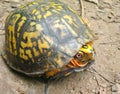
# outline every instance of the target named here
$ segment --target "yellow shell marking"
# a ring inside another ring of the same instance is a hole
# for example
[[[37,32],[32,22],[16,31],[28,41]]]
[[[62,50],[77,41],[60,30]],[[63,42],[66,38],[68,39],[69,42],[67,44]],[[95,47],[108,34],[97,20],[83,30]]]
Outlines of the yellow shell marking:
[[[9,43],[8,47],[9,45],[9,50],[13,55],[12,50],[12,46],[10,42],[12,41],[11,33],[12,35],[14,33],[13,29],[14,31],[14,27],[10,25],[8,27],[9,33],[8,31],[9,34],[8,45]]]
[[[24,24],[27,18],[24,16],[20,19],[23,19],[18,23],[18,27],[17,31],[19,32],[21,28]],[[17,37],[19,37],[19,33],[18,32]]]
[[[35,14],[37,11],[37,9],[33,9],[32,14]]]
[[[51,11],[58,14],[60,14],[60,12],[54,9]]]
[[[28,60],[28,58],[25,54],[25,53],[24,49],[20,48],[20,57],[24,59],[24,60]]]
[[[40,52],[39,54],[39,51],[38,51],[34,48],[33,47],[34,56],[39,56]]]
[[[50,2],[50,4],[54,5],[56,3],[54,2]]]
[[[88,30],[87,28],[85,31],[88,36],[92,39],[93,38],[89,31]]]
[[[30,25],[33,26],[37,23],[34,22],[31,22]]]
[[[28,39],[27,43],[26,43],[22,41],[21,40],[21,45],[23,48],[28,47],[32,47],[33,45],[32,41],[31,43],[31,38],[36,38],[40,36],[40,32],[43,30],[40,24],[37,24],[36,27],[36,32],[24,32],[23,37],[23,39],[27,39],[26,38]],[[31,25],[35,25],[34,21],[33,23],[32,21]]]
[[[30,51],[29,49],[25,51],[27,55],[31,58],[32,58],[32,56],[31,49]]]
[[[49,41],[50,45],[53,45],[54,43],[53,39],[49,36],[45,36],[46,40]]]
[[[85,24],[85,23],[82,17],[78,17],[81,23],[84,24]]]
[[[33,46],[37,46],[37,43],[35,42],[33,42]]]
[[[37,17],[39,20],[43,17],[41,15],[37,15]]]
[[[25,51],[28,56],[28,57],[32,59],[32,62],[34,62],[33,56],[31,52],[32,51],[28,49],[28,50]],[[26,57],[25,54],[24,57]]]
[[[49,71],[45,73],[47,77],[53,76],[62,70],[60,69],[56,69]]]
[[[65,15],[64,18],[67,19],[68,19],[68,23],[72,24],[76,27],[78,27],[77,24],[75,24],[73,20],[69,15]]]
[[[41,53],[42,52],[43,54],[43,48],[50,48],[48,43],[42,38],[43,39],[39,40],[38,41],[38,47]],[[45,42],[41,42],[41,40],[44,41]]]
[[[64,19],[60,19],[63,21],[61,22],[65,22],[64,23],[74,36],[77,36],[77,34],[68,24]]]
[[[41,25],[39,24],[36,25],[36,30],[41,32],[43,29]]]
[[[68,6],[69,10],[70,10],[74,13],[77,14],[77,12],[73,10],[70,6]]]
[[[23,39],[26,39],[27,38],[27,42],[23,42],[23,41],[21,41],[21,46],[22,48],[20,48],[20,57],[26,60],[28,59],[28,57],[32,59],[32,62],[34,62],[34,59],[33,60],[32,53],[31,53],[31,50],[28,49],[28,50],[24,50],[24,48],[26,48],[26,47],[31,47],[32,48],[32,47],[36,47],[37,46],[37,43],[36,42],[33,42],[30,40],[33,38],[37,39],[40,36],[40,33],[43,29],[40,24],[37,24],[35,22],[32,22],[30,24],[31,27],[35,25],[36,26],[36,31],[35,32],[24,32],[24,34],[23,34]],[[38,56],[39,55],[39,51],[36,50],[35,48],[32,49],[33,51],[35,56]],[[42,45],[42,43],[40,45]],[[27,55],[24,54],[27,54]],[[24,52],[24,51],[26,51]],[[46,46],[46,45],[45,46]],[[22,48],[23,48],[23,49]],[[28,56],[27,56],[28,55]]]
[[[62,67],[64,65],[61,59],[61,55],[59,53],[58,58],[53,59],[55,60],[55,62],[60,66],[58,67]]]
[[[73,23],[73,19],[68,15],[65,15],[64,18],[68,19],[68,23],[72,24]]]
[[[44,18],[46,19],[48,17],[52,15],[53,14],[49,11],[47,11],[45,15],[44,13]]]
[[[53,23],[55,24],[54,27],[57,28],[64,30],[67,28],[65,25],[61,24],[58,23],[61,21],[58,20]],[[61,35],[62,36],[64,37],[66,34],[66,32],[62,32]]]
[[[61,11],[63,9],[62,6],[58,6],[58,7]]]
[[[69,72],[64,75],[67,76],[68,76],[72,73],[70,72]]]
[[[41,14],[40,13],[40,11],[36,11],[35,15]]]
[[[21,45],[23,48],[28,47],[32,47],[33,46],[31,40],[31,38],[37,37],[36,38],[41,34],[38,32],[25,32],[23,36],[24,40],[26,37],[28,39],[27,43],[26,43],[22,41],[21,40]]]
[[[38,2],[34,2],[31,4],[35,4],[33,5],[38,4]]]
[[[54,3],[52,3],[52,6],[54,9],[61,10],[63,9],[62,5]]]
[[[66,26],[62,24],[56,23],[54,26],[55,28],[66,29]]]
[[[14,34],[16,31],[15,32],[15,27],[16,23],[21,16],[20,14],[16,14],[15,16],[14,14],[14,19],[12,19],[12,25],[9,25],[8,27],[9,35],[8,44],[10,53],[14,55],[17,55],[16,44],[16,39],[14,35]],[[12,46],[13,44],[13,47],[14,51],[12,51]],[[11,36],[12,36],[12,37],[11,38]],[[12,43],[11,42],[12,40]]]

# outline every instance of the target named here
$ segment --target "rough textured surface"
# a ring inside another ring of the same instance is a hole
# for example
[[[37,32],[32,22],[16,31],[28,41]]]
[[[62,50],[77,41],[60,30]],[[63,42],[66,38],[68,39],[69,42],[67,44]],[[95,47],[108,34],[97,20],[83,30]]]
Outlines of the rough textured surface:
[[[58,82],[54,82],[54,83],[50,85],[49,92],[49,94],[119,94],[120,92],[120,67],[119,69],[120,63],[120,11],[119,13],[120,7],[120,0],[99,0],[98,4],[97,5],[91,2],[88,2],[83,0],[84,12],[84,17],[88,20],[90,24],[92,29],[95,31],[97,39],[94,46],[96,50],[97,55],[96,56],[96,61],[94,65],[88,70],[90,71],[85,71],[80,73],[76,73]],[[38,79],[34,78],[27,77],[23,75],[21,75],[9,69],[0,57],[0,93],[3,94],[43,94],[44,90],[44,84],[39,81]],[[0,46],[0,52],[4,51],[3,50],[4,40],[4,25],[6,16],[8,15],[10,11],[14,10],[14,8],[31,0],[1,0],[0,3]],[[78,0],[61,0],[72,7],[80,14],[79,4]],[[97,73],[93,70],[94,68],[97,72]]]

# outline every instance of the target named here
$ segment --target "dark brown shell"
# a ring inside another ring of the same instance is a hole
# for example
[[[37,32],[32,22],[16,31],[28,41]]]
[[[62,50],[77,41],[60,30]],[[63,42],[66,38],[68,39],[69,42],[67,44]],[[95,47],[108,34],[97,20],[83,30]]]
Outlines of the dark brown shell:
[[[5,26],[5,39],[6,43],[5,45],[6,49],[5,51],[7,58],[8,65],[14,69],[28,75],[40,75],[46,72],[54,69],[63,67],[64,66],[69,63],[69,62],[78,51],[82,45],[94,39],[93,30],[92,32],[82,18],[77,15],[70,7],[56,0],[47,0],[43,1],[38,0],[27,4],[18,8],[10,14],[7,18]]]

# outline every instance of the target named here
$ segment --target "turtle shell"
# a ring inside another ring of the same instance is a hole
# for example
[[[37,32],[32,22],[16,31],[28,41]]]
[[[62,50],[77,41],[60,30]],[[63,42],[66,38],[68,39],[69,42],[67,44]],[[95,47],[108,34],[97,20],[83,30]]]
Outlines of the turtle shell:
[[[83,45],[88,42],[93,40],[94,39],[94,35],[92,30],[90,30],[88,26],[83,19],[83,18],[79,17],[69,6],[63,3],[56,0],[40,0],[32,2],[26,4],[26,5],[21,6],[10,13],[6,20],[5,27],[5,52],[7,63],[13,69],[28,75],[33,76],[40,76],[46,72],[54,69],[61,68],[67,64],[69,63],[69,62],[78,51],[81,47]]]

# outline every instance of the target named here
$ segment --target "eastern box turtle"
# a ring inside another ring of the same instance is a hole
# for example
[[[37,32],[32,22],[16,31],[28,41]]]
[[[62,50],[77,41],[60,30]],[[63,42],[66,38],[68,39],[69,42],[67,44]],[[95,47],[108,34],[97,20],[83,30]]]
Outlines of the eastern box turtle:
[[[62,77],[64,77],[72,73],[72,72],[76,72],[81,71],[87,68],[95,61],[94,59],[95,51],[93,47],[94,34],[92,30],[90,30],[87,24],[83,19],[82,17],[78,16],[76,12],[68,6],[61,2],[57,0],[39,0],[37,1],[31,2],[16,9],[7,17],[5,25],[5,53],[3,57],[7,63],[12,69],[30,76],[34,76],[41,77],[46,80],[53,79],[58,79]]]

